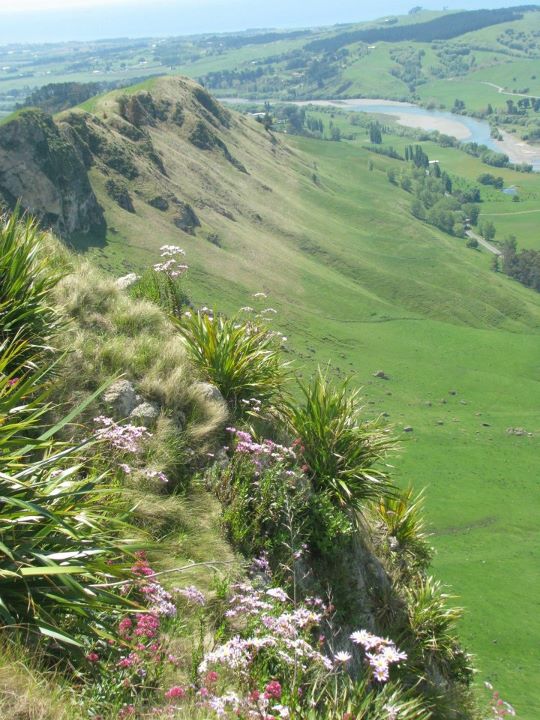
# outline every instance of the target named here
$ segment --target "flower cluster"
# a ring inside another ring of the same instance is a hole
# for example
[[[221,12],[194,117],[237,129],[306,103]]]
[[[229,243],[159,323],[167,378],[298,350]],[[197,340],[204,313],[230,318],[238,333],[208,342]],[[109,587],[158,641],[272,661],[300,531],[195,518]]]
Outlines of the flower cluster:
[[[408,659],[406,653],[399,651],[391,640],[381,638],[364,630],[353,632],[350,638],[352,642],[364,648],[366,658],[376,680],[380,682],[386,682],[389,678],[390,666],[403,660]]]
[[[343,649],[326,656],[320,649],[326,642],[316,631],[320,628],[323,618],[330,611],[319,598],[312,598],[299,605],[294,605],[282,587],[256,586],[250,581],[233,585],[226,617],[238,627],[245,627],[243,634],[237,633],[205,655],[198,668],[199,677],[205,678],[198,693],[199,704],[219,717],[234,715],[247,718],[292,718],[302,702],[311,702],[303,695],[313,676],[339,679],[346,676],[346,667],[353,657],[353,653]],[[392,642],[362,630],[351,634],[352,642],[363,646],[373,677],[382,683],[388,679],[390,666],[406,658],[405,654],[398,651]],[[248,694],[238,694],[230,690],[231,680],[236,681],[240,687],[251,687]],[[281,669],[280,678],[264,679],[265,668]],[[211,674],[215,680],[223,678],[224,692],[218,693],[218,685],[209,687],[208,678]]]
[[[251,413],[257,415],[261,412],[262,404],[261,400],[254,398],[248,399],[242,399],[240,402],[244,405],[246,410]]]
[[[166,274],[168,277],[174,279],[182,276],[187,271],[188,266],[179,262],[179,256],[184,256],[185,254],[184,250],[174,245],[165,245],[161,247],[161,254],[162,262],[158,263],[153,266],[153,269],[157,272]]]
[[[130,424],[122,425],[115,422],[112,418],[102,415],[94,418],[94,424],[102,426],[95,432],[98,439],[107,441],[113,448],[122,452],[136,454],[141,451],[142,443],[145,439],[152,436],[144,426],[135,426]]]
[[[163,621],[167,618],[175,616],[177,611],[171,596],[157,580],[155,570],[149,565],[145,552],[138,552],[131,570],[133,578],[127,585],[123,586],[124,594],[129,594],[146,607],[144,612],[124,616],[117,625],[117,639],[100,640],[86,656],[89,669],[93,674],[96,686],[101,686],[100,693],[107,693],[114,686],[115,702],[122,701],[124,705],[119,712],[118,718],[139,717],[137,709],[137,700],[159,686],[166,663],[176,665],[176,658],[166,652]]]
[[[155,579],[155,572],[148,563],[145,553],[137,553],[137,563],[132,567],[132,571],[138,579],[137,584],[137,590],[141,594],[152,613],[158,616],[174,617],[178,613],[171,594],[165,590],[161,584]]]
[[[189,586],[184,588],[175,588],[175,592],[180,595],[184,597],[187,602],[193,605],[204,606],[206,603],[206,599],[202,592],[201,592],[194,586]]]
[[[492,692],[492,696],[490,702],[491,717],[494,720],[498,720],[510,716],[515,716],[516,712],[512,705],[501,699],[499,692],[495,691],[493,687],[490,683],[486,682],[484,684],[486,688]]]
[[[293,449],[274,443],[271,439],[266,439],[261,443],[257,443],[252,437],[250,433],[228,426],[227,431],[233,433],[236,440],[235,451],[238,454],[251,456],[254,460],[256,464],[260,464],[263,459],[269,459],[275,462],[284,462],[288,460],[294,460],[296,456]]]
[[[347,667],[353,658],[351,647],[325,653],[326,641],[321,633],[323,620],[331,615],[333,609],[318,598],[307,598],[302,604],[293,602],[287,590],[272,583],[268,559],[263,555],[252,562],[252,579],[232,585],[226,616],[225,638],[204,654],[197,668],[197,678],[193,684],[183,686],[175,684],[161,691],[165,704],[152,710],[152,716],[173,717],[180,710],[196,707],[209,718],[241,717],[245,720],[289,720],[317,707],[318,700],[310,692],[310,688],[328,683],[334,687],[349,676]],[[126,649],[116,663],[122,687],[134,689],[148,683],[154,668],[163,667],[166,662],[176,665],[178,659],[164,651],[162,636],[164,616],[169,616],[168,608],[175,608],[170,595],[159,585],[144,553],[139,553],[132,569],[134,577],[132,586],[144,600],[148,611],[122,618],[117,629]],[[369,678],[383,683],[388,679],[390,666],[407,657],[398,651],[393,642],[360,629],[349,637],[353,644],[362,646],[370,671]],[[172,591],[194,606],[203,606],[207,599],[194,585]],[[137,716],[133,705],[136,695],[126,695],[121,717]],[[97,653],[88,653],[87,660],[92,665],[101,662]],[[161,675],[152,675],[153,687],[159,687]],[[501,712],[493,719],[505,716]]]

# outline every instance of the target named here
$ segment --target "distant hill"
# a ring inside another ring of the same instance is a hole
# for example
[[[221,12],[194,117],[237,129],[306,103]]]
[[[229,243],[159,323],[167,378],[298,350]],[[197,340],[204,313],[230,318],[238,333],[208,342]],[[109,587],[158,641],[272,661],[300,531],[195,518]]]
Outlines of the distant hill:
[[[522,19],[524,11],[540,11],[540,6],[529,5],[519,7],[490,10],[465,11],[452,13],[424,22],[388,27],[384,27],[353,31],[325,39],[316,40],[306,45],[306,49],[316,52],[325,51],[335,51],[347,45],[357,42],[371,43],[376,42],[399,42],[406,41],[429,42],[436,40],[446,40],[493,25]]]

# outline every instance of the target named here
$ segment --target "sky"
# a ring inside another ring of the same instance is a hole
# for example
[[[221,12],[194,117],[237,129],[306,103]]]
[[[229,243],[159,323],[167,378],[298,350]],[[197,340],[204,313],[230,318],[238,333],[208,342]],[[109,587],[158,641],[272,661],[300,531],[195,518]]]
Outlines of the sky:
[[[81,40],[116,37],[153,37],[192,34],[205,32],[236,31],[251,28],[276,27],[286,28],[314,26],[374,19],[389,14],[405,13],[417,3],[412,0],[332,0],[55,0],[0,0],[0,43]],[[474,9],[484,7],[503,7],[523,4],[523,0],[432,0],[424,6],[433,9]]]

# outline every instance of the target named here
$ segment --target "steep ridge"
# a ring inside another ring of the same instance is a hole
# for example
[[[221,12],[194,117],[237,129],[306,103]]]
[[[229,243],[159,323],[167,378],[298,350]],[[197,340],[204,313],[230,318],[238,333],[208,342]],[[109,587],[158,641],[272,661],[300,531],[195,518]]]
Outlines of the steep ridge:
[[[412,428],[406,454],[397,464],[402,483],[429,484],[428,505],[436,535],[438,573],[462,593],[470,614],[466,635],[484,668],[498,674],[503,692],[510,693],[518,681],[532,688],[532,668],[518,669],[522,654],[533,656],[532,638],[504,598],[510,574],[519,575],[523,615],[532,610],[537,585],[518,546],[534,549],[534,519],[527,515],[537,488],[532,471],[538,432],[537,407],[539,392],[536,364],[540,307],[539,296],[489,269],[486,255],[465,250],[463,243],[410,216],[410,194],[388,182],[387,171],[393,160],[376,157],[373,172],[368,171],[369,152],[356,145],[274,135],[252,119],[225,110],[194,83],[180,79],[165,79],[105,96],[55,118],[54,127],[67,139],[103,211],[104,231],[85,230],[83,222],[64,235],[115,275],[140,270],[157,261],[161,244],[177,244],[185,249],[190,269],[187,285],[193,300],[230,312],[255,301],[250,296],[264,289],[285,335],[291,336],[292,353],[309,362],[329,362],[340,372],[354,370],[364,384],[368,416],[386,413],[397,426]],[[536,436],[530,439],[506,433],[508,427],[525,427]],[[390,381],[374,379],[372,373],[382,367]],[[534,694],[523,687],[525,702],[534,708]],[[507,526],[513,527],[512,542],[508,542]],[[505,643],[505,654],[494,652]],[[498,601],[486,606],[487,596]]]
[[[0,204],[12,209],[19,202],[46,225],[51,227],[61,235],[66,236],[78,231],[100,235],[104,229],[103,214],[89,182],[84,162],[73,143],[69,128],[56,125],[50,116],[39,110],[29,110],[21,113],[0,128]]]

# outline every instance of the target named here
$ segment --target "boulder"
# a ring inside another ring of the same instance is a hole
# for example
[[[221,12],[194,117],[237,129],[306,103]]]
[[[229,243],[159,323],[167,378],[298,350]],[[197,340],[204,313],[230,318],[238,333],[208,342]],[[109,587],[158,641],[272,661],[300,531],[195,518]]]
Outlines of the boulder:
[[[519,436],[527,436],[531,437],[532,433],[527,431],[526,429],[520,427],[512,428],[514,427],[509,427],[506,432],[509,434]]]
[[[382,370],[380,370],[374,373],[373,372],[373,376],[377,378],[388,380],[390,379],[388,375]]]
[[[159,416],[159,407],[153,403],[147,402],[143,402],[135,407],[130,414],[130,418],[141,423],[142,425],[147,426],[153,425]]]
[[[200,382],[196,384],[196,388],[204,399],[225,404],[225,400],[219,389],[214,385],[210,383]]]
[[[413,430],[414,430],[412,426],[406,426],[403,428],[403,432],[407,432],[408,433],[413,432]]]
[[[104,401],[116,417],[121,418],[127,418],[137,405],[137,399],[135,389],[132,383],[127,380],[119,380],[114,383],[103,396]]]
[[[139,278],[138,274],[133,273],[129,273],[129,274],[121,277],[116,280],[117,287],[121,290],[125,290],[136,282]]]

